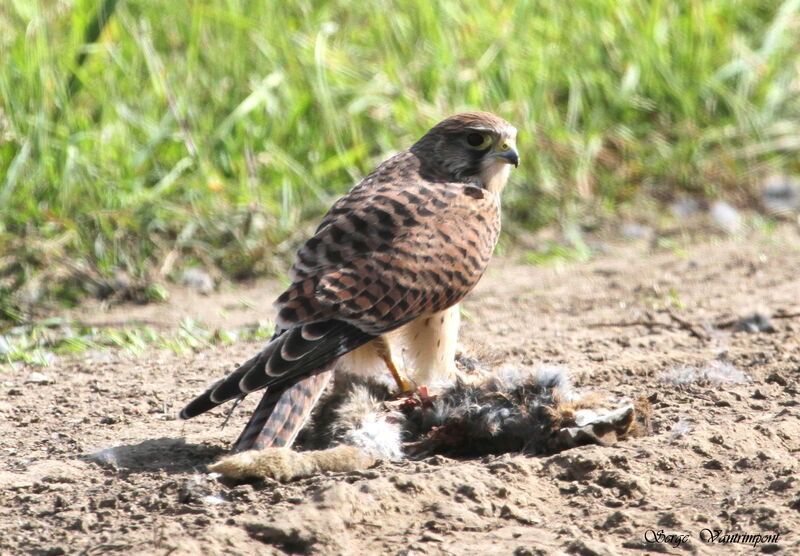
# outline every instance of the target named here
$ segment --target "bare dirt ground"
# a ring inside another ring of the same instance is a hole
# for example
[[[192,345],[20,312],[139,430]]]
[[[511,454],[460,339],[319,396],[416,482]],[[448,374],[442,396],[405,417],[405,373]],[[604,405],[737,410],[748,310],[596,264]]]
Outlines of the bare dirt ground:
[[[708,238],[680,249],[657,249],[643,243],[613,245],[589,262],[547,267],[520,266],[509,259],[497,259],[465,306],[470,316],[463,325],[462,346],[496,365],[567,365],[578,388],[634,397],[654,395],[654,434],[608,447],[586,446],[543,458],[508,454],[464,461],[437,457],[395,464],[383,463],[365,472],[324,475],[287,484],[265,481],[236,485],[220,483],[206,472],[206,466],[225,452],[257,400],[249,398],[224,430],[220,411],[183,423],[175,414],[193,395],[254,352],[254,342],[223,346],[181,356],[155,348],[137,357],[111,351],[84,354],[43,370],[53,383],[26,384],[32,367],[5,371],[0,402],[0,554],[285,554],[602,554],[658,552],[707,554],[753,552],[752,543],[703,543],[698,537],[703,529],[732,533],[779,535],[776,541],[759,544],[754,551],[800,554],[800,278],[800,233],[787,224],[768,237],[754,233],[739,239]],[[173,291],[169,302],[160,305],[118,307],[106,312],[88,306],[73,314],[84,321],[111,324],[134,320],[174,328],[183,316],[192,316],[212,327],[232,327],[270,317],[270,303],[280,284],[268,282],[204,297],[184,290]],[[733,322],[756,311],[771,315],[775,332],[736,332]]]

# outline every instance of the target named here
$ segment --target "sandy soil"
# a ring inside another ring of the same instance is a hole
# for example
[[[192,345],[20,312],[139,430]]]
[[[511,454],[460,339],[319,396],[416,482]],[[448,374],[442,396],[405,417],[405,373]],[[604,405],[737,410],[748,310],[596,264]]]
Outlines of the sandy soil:
[[[90,353],[43,370],[52,383],[25,383],[33,369],[21,367],[4,373],[0,406],[0,554],[284,554],[603,554],[659,552],[707,554],[753,552],[752,544],[706,544],[698,538],[703,529],[734,533],[778,535],[777,541],[759,544],[754,551],[800,554],[800,380],[800,234],[786,226],[771,236],[706,240],[679,250],[655,249],[645,244],[613,245],[593,261],[545,268],[519,265],[508,259],[496,261],[466,305],[470,317],[463,326],[463,346],[494,364],[565,364],[580,388],[634,397],[655,394],[653,435],[608,447],[588,446],[537,459],[514,453],[467,461],[441,457],[398,464],[382,463],[369,471],[319,476],[284,485],[268,481],[237,485],[223,484],[208,475],[205,466],[225,452],[257,400],[249,398],[224,430],[219,412],[184,423],[176,419],[177,410],[204,386],[250,355],[257,345],[242,343],[181,356],[155,349],[137,357],[114,352]],[[136,320],[171,328],[185,316],[228,328],[270,317],[270,302],[280,285],[269,282],[206,296],[176,289],[167,304],[113,308],[85,307],[73,315],[84,321],[108,324]],[[730,325],[755,311],[773,315],[774,332],[743,332]]]

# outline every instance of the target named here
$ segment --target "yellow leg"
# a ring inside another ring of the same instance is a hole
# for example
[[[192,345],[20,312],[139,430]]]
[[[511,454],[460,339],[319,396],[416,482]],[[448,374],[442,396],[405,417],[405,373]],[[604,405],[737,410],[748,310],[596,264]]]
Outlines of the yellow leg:
[[[386,364],[401,392],[409,392],[413,389],[409,381],[402,377],[399,372],[392,359],[390,347],[383,337],[379,337],[374,340],[376,352]]]

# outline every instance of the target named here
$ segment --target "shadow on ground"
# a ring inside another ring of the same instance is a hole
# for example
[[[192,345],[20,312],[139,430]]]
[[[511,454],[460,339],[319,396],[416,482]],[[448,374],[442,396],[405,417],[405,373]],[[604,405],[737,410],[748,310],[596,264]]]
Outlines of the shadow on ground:
[[[198,444],[186,443],[185,438],[174,438],[162,437],[144,441],[139,444],[112,446],[81,457],[85,460],[106,467],[110,467],[131,473],[140,473],[164,471],[171,474],[199,471],[226,452],[225,448],[204,443]]]

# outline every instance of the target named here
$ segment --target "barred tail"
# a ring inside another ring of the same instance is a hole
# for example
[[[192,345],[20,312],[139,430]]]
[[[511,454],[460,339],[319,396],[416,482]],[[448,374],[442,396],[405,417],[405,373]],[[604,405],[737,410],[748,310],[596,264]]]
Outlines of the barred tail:
[[[234,446],[233,453],[254,449],[258,450],[270,447],[289,447],[308,420],[314,407],[330,381],[333,373],[331,364],[324,370],[300,380],[287,388],[272,387],[266,392]]]
[[[251,392],[266,388],[264,396],[234,447],[236,452],[272,446],[287,446],[291,444],[308,418],[311,411],[331,378],[333,366],[340,356],[376,338],[343,321],[329,320],[277,331],[268,345],[257,354],[189,403],[179,414],[182,419],[193,418],[233,398],[242,398]]]

